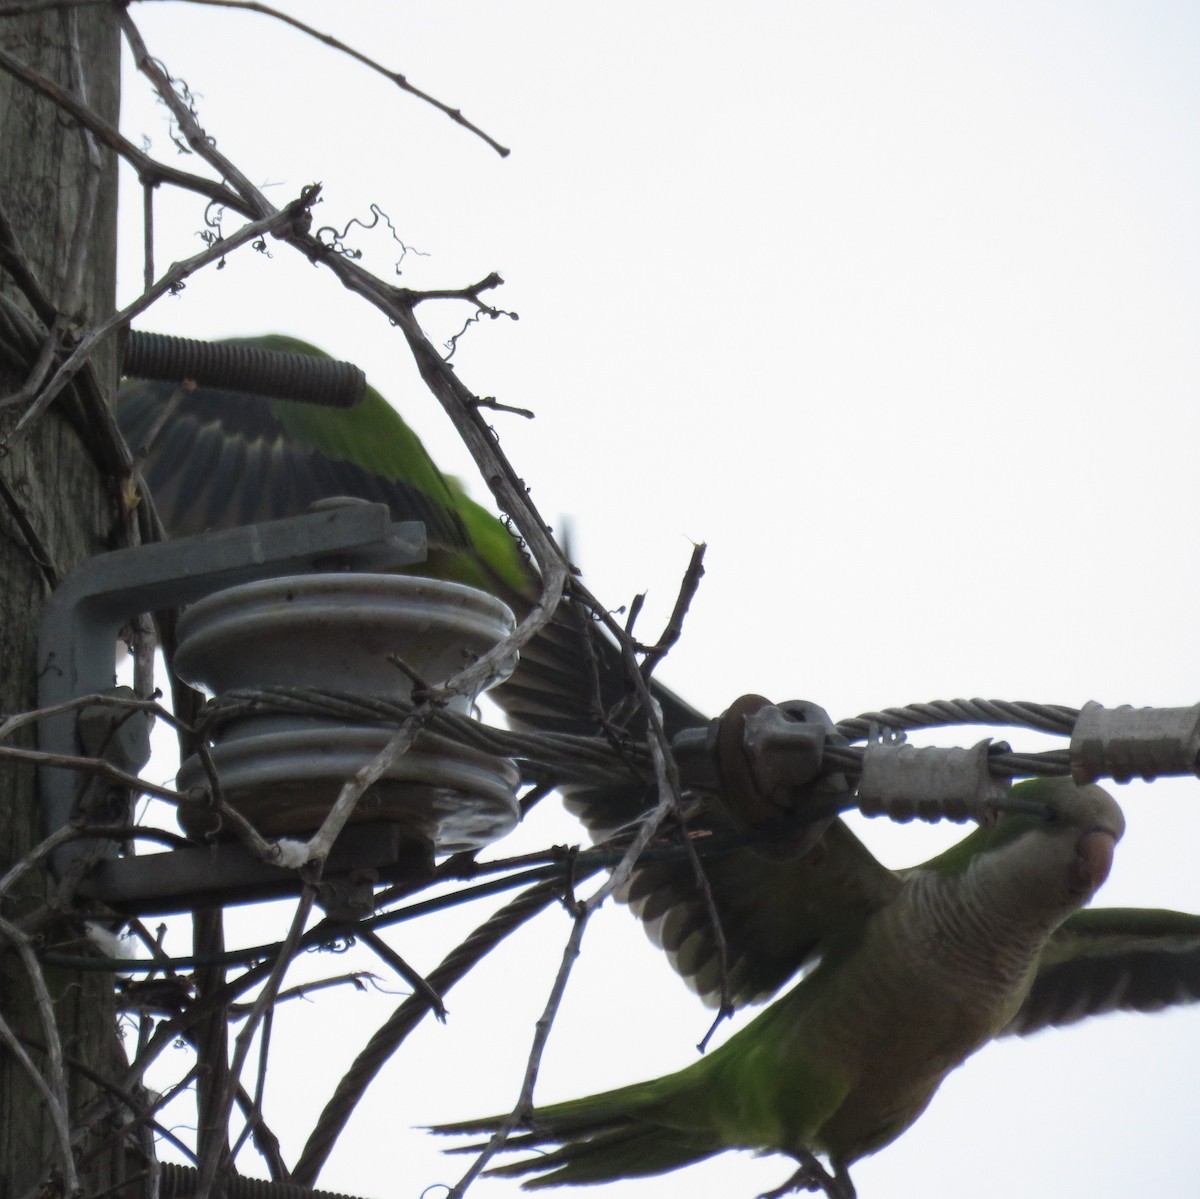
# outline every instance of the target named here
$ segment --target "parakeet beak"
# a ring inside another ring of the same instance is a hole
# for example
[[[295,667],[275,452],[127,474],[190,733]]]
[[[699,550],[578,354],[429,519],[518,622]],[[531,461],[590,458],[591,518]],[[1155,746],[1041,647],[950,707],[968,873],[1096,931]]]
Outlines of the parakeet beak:
[[[1111,868],[1117,838],[1110,830],[1093,829],[1086,832],[1080,837],[1070,880],[1070,887],[1073,894],[1089,895],[1095,892],[1107,878]]]

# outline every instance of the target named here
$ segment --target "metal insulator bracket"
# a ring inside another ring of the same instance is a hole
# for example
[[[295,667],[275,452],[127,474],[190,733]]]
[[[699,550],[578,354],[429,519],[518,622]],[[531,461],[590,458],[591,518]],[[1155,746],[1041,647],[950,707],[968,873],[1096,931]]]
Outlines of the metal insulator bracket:
[[[719,789],[720,779],[711,738],[711,724],[682,730],[671,739],[671,750],[679,769],[682,780],[686,786],[706,791],[715,791]]]
[[[50,597],[40,627],[39,707],[63,709],[40,720],[39,743],[43,750],[68,757],[79,753],[81,737],[100,747],[112,732],[111,716],[99,716],[91,704],[83,710],[91,716],[82,725],[69,704],[86,696],[110,692],[114,686],[114,648],[121,628],[133,615],[176,607],[217,590],[251,580],[313,569],[313,564],[333,559],[359,569],[383,569],[423,561],[426,551],[424,526],[419,522],[393,523],[387,505],[353,505],[283,520],[116,551],[90,559],[69,576]],[[38,770],[46,832],[53,832],[72,818],[79,790],[77,776],[72,770],[46,765]],[[60,876],[74,860],[101,847],[83,840],[62,846],[51,856],[52,869]],[[137,754],[137,733],[133,730],[119,737],[113,752]]]
[[[136,778],[151,756],[150,733],[152,720],[147,712],[115,703],[96,702],[80,708],[76,717],[76,734],[79,750],[88,757],[105,761],[127,774]],[[96,776],[84,785],[77,798],[77,811],[91,822],[119,824],[130,820],[133,797],[129,789]],[[131,687],[116,686],[99,693],[130,702],[136,697]]]
[[[1010,781],[991,774],[987,755],[992,741],[987,738],[970,748],[918,747],[902,743],[873,741],[864,750],[862,775],[857,790],[860,811],[867,815],[885,815],[895,821],[906,822],[915,819],[989,822],[994,816],[996,808],[1009,794]]]
[[[767,705],[745,717],[742,740],[755,790],[773,807],[786,811],[794,804],[798,790],[821,775],[826,738],[834,727],[827,713],[816,705],[803,701],[791,701],[784,705]]]
[[[150,718],[146,712],[100,702],[80,708],[77,718],[77,734],[80,748],[86,756],[105,760],[128,774],[137,775],[150,759]],[[136,699],[133,689],[127,686],[116,686],[102,693],[122,702]]]
[[[1087,783],[1104,777],[1123,783],[1135,777],[1150,781],[1162,775],[1196,775],[1200,750],[1200,704],[1189,707],[1166,708],[1121,706],[1111,710],[1096,702],[1089,702],[1082,709],[1073,729],[1070,746],[1072,776],[1077,783]]]
[[[749,836],[755,850],[771,856],[800,856],[817,841],[851,793],[843,772],[826,770],[824,755],[827,744],[845,745],[825,710],[808,701],[789,701],[776,705],[757,695],[743,695],[719,718],[705,728],[686,730],[675,737],[671,746],[687,786],[715,793],[732,825]]]

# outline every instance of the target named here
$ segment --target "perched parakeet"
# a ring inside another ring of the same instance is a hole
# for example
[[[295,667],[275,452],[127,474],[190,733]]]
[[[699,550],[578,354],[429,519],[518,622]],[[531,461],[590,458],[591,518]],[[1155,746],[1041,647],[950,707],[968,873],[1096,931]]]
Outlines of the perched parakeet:
[[[1020,784],[1013,795],[1045,805],[1046,816],[1009,816],[921,866],[896,873],[882,866],[839,820],[805,856],[787,864],[789,901],[771,914],[791,945],[791,968],[815,962],[799,983],[716,1050],[674,1075],[535,1110],[526,1131],[510,1137],[507,1149],[552,1148],[495,1169],[497,1174],[530,1175],[526,1188],[604,1182],[668,1171],[733,1148],[791,1154],[802,1166],[778,1194],[819,1182],[832,1196],[852,1197],[848,1165],[890,1143],[918,1118],[947,1074],[995,1036],[1028,1032],[1118,1008],[1148,1010],[1200,997],[1200,918],[1176,913],[1104,909],[1080,912],[1106,877],[1124,824],[1120,809],[1102,788],[1055,777]],[[500,1117],[440,1126],[439,1133],[494,1132]],[[821,1176],[814,1154],[827,1155],[833,1174]]]

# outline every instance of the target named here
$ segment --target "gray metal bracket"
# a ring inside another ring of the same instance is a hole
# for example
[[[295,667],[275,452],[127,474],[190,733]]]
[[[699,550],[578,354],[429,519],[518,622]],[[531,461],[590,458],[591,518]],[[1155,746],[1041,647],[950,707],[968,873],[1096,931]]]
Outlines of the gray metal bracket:
[[[421,522],[393,523],[387,505],[352,503],[327,507],[307,515],[116,551],[91,559],[69,576],[50,598],[39,632],[39,708],[53,708],[114,689],[114,648],[122,627],[136,615],[179,607],[217,591],[246,582],[321,569],[379,571],[421,562],[426,558],[425,528]],[[44,765],[38,769],[45,831],[59,829],[70,820],[83,785],[77,771]],[[39,721],[39,744],[44,751],[73,756],[83,752],[76,709],[69,708]],[[115,843],[80,840],[63,845],[51,859],[52,868],[59,877],[82,856],[117,855]],[[121,872],[138,869],[138,858],[125,858],[110,863]],[[139,741],[137,727],[124,731],[125,743]],[[132,713],[127,722],[149,725],[144,713]]]
[[[238,841],[224,841],[133,857],[103,857],[79,883],[75,894],[84,900],[97,900],[119,914],[144,916],[163,915],[269,900],[296,894],[301,885],[297,871],[263,862]],[[325,886],[341,880],[366,880],[369,884],[405,881],[432,876],[433,860],[426,846],[404,836],[398,826],[381,822],[347,826],[335,843],[321,873]]]

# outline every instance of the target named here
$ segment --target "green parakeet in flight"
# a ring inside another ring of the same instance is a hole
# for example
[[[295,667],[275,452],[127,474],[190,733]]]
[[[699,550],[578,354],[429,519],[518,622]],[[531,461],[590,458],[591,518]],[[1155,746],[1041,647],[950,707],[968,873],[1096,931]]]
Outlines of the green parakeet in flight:
[[[530,1131],[511,1138],[508,1147],[561,1146],[499,1169],[534,1176],[532,1186],[605,1181],[666,1171],[736,1146],[793,1154],[812,1172],[819,1152],[833,1164],[832,1193],[852,1194],[846,1167],[894,1139],[917,1118],[946,1074],[987,1041],[1119,1009],[1150,1011],[1200,997],[1200,916],[1128,909],[1079,911],[1103,880],[1123,825],[1120,811],[1101,788],[1042,779],[1021,786],[1020,795],[1045,802],[1049,818],[1007,817],[922,866],[898,873],[881,866],[841,820],[832,820],[818,841],[771,832],[772,845],[738,844],[745,827],[715,802],[701,804],[699,820],[730,848],[702,859],[711,907],[687,859],[639,863],[622,896],[683,977],[708,1003],[748,1004],[768,999],[804,968],[803,978],[726,1044],[675,1075],[535,1111]],[[337,410],[172,384],[126,381],[117,415],[169,532],[181,534],[298,514],[316,499],[345,494],[388,503],[396,520],[425,520],[431,552],[424,572],[490,589],[521,614],[537,596],[535,576],[505,526],[441,473],[401,417],[373,390],[355,410]],[[584,644],[583,622],[570,609],[524,650],[514,677],[491,693],[514,720],[535,727],[590,732],[625,693],[624,671],[610,643]],[[615,783],[571,788],[566,801],[597,837],[636,820],[653,798],[643,786]],[[669,735],[708,721],[664,688],[655,689]],[[290,338],[262,337],[250,343],[318,355],[322,352]],[[497,1121],[476,1119],[443,1131],[488,1131]]]
[[[156,381],[126,380],[120,391],[117,414],[121,428],[133,450],[145,450],[145,478],[169,532],[184,535],[295,515],[317,500],[340,494],[389,504],[398,520],[421,520],[426,524],[431,560],[415,569],[433,576],[518,595],[528,593],[533,579],[516,542],[494,515],[470,499],[458,481],[441,473],[414,432],[378,392],[368,386],[363,399],[351,408],[337,408]],[[329,356],[304,342],[279,334],[223,343],[324,358]]]
[[[538,596],[536,576],[512,534],[494,514],[472,500],[458,481],[441,473],[415,433],[378,392],[368,386],[364,399],[352,408],[334,408],[171,382],[126,379],[117,400],[117,421],[133,452],[141,458],[143,476],[169,534],[182,535],[299,515],[313,502],[333,496],[349,496],[388,504],[396,521],[421,520],[426,525],[429,559],[412,571],[483,588],[503,599],[521,618]],[[546,729],[589,732],[598,727],[597,695],[605,709],[619,702],[626,690],[621,662],[608,643],[585,647],[588,623],[564,604],[551,625],[523,651],[515,676],[490,693],[513,718]],[[656,694],[669,732],[705,723],[705,718],[661,687]],[[266,335],[226,343],[328,358],[324,352],[293,337]]]

